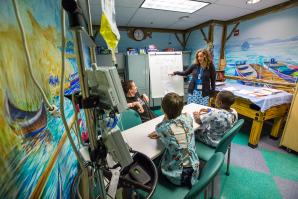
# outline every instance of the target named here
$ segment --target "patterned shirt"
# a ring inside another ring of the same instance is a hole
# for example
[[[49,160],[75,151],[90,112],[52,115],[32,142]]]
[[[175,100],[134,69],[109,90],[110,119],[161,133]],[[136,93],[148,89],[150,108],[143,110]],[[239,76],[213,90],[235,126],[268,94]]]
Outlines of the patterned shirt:
[[[215,109],[208,113],[200,116],[201,124],[200,123],[201,127],[200,126],[201,132],[197,136],[200,141],[207,144],[208,145],[215,147],[217,146],[219,142],[225,134],[233,125],[238,119],[238,115],[236,111],[234,111],[236,110],[231,108],[231,112],[223,109]]]
[[[156,131],[165,147],[165,152],[162,159],[161,166],[162,173],[173,183],[177,185],[181,185],[181,176],[183,168],[192,167],[194,171],[193,172],[191,178],[191,184],[196,183],[199,175],[199,160],[197,155],[195,151],[195,143],[193,127],[193,123],[192,119],[190,115],[182,114],[176,118],[166,121],[159,123],[156,127]]]

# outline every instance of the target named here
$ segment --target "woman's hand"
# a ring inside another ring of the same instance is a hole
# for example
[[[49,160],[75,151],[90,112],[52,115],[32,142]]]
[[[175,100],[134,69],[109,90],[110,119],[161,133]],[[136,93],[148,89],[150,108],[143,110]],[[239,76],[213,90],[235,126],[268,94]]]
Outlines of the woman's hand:
[[[171,75],[171,77],[175,75],[174,71],[173,73],[168,74],[170,77]]]
[[[149,138],[154,139],[158,139],[160,136],[159,137],[155,131],[154,131],[149,134],[148,135]]]

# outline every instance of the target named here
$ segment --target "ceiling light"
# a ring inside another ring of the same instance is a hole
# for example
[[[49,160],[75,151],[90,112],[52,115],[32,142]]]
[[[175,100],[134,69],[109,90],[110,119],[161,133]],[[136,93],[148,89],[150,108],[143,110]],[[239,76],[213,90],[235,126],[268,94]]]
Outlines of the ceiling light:
[[[141,7],[144,8],[154,9],[163,10],[173,11],[180,12],[192,13],[206,6],[211,3],[202,2],[194,0],[145,0],[142,5]]]
[[[255,4],[261,1],[262,0],[247,0],[247,2],[245,3],[250,4]]]

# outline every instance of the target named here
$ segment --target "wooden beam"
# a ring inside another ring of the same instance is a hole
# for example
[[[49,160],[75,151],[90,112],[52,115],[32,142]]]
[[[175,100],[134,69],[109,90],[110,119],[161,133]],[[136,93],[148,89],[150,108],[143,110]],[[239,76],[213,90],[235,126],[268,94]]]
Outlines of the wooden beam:
[[[202,33],[203,37],[207,44],[209,41],[203,29],[201,27],[200,32]]]
[[[189,34],[186,36],[185,45],[186,46],[189,38],[191,34],[191,32],[187,33],[183,33],[186,34],[184,35]]]
[[[225,46],[227,39],[226,41],[227,29],[227,25],[225,24],[224,23],[223,28],[221,42],[220,56],[220,60],[225,58]]]
[[[257,17],[265,15],[271,13],[280,11],[286,9],[296,6],[298,6],[298,0],[291,0],[277,5],[275,5],[271,7],[256,11],[257,12],[252,13],[236,18],[227,21],[224,23],[230,24],[241,21],[249,20]]]
[[[183,48],[184,50],[185,46],[185,45],[183,40],[182,42],[178,35],[177,33],[174,33],[177,40]]]
[[[237,28],[240,23],[239,21],[238,23],[236,23],[234,27],[227,38],[226,37],[226,41],[228,41],[232,35],[233,33]]]
[[[209,26],[208,39],[208,43],[210,43],[210,41],[213,45],[214,35],[214,25],[212,22]]]
[[[291,88],[295,88],[296,86],[296,84],[294,83],[287,83],[275,81],[265,80],[253,78],[248,78],[236,76],[231,76],[225,75],[225,78],[229,79],[245,81],[250,82],[261,83],[265,84],[269,84],[273,85],[286,87]]]

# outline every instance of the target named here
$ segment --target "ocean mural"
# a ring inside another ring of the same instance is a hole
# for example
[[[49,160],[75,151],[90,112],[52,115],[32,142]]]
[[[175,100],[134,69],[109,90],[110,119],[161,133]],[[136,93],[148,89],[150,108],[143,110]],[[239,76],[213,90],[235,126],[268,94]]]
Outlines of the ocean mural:
[[[25,52],[21,37],[20,31],[14,11],[12,1],[0,1],[0,110],[0,185],[0,198],[69,198],[71,184],[77,172],[77,161],[67,138],[61,118],[49,114],[43,101],[42,96],[30,76],[28,66],[25,57]],[[61,56],[61,46],[60,1],[52,0],[18,0],[19,13],[22,19],[31,59],[33,74],[44,91],[48,100],[59,108],[59,101],[60,77],[62,61]],[[69,94],[79,89],[77,64],[72,33],[68,30],[66,49],[66,70],[65,75],[66,79],[63,83],[65,87],[65,93]],[[70,125],[74,125],[74,111],[71,101],[65,99],[65,114]]]
[[[241,22],[238,27],[240,34],[237,36],[232,36],[226,45],[225,52],[227,64],[225,72],[228,75],[236,75],[244,77],[255,77],[263,79],[278,81],[287,83],[293,83],[297,82],[298,76],[298,28],[297,24],[298,12],[298,6],[275,13],[256,18],[248,21]],[[228,34],[234,26],[232,25],[228,27]]]

